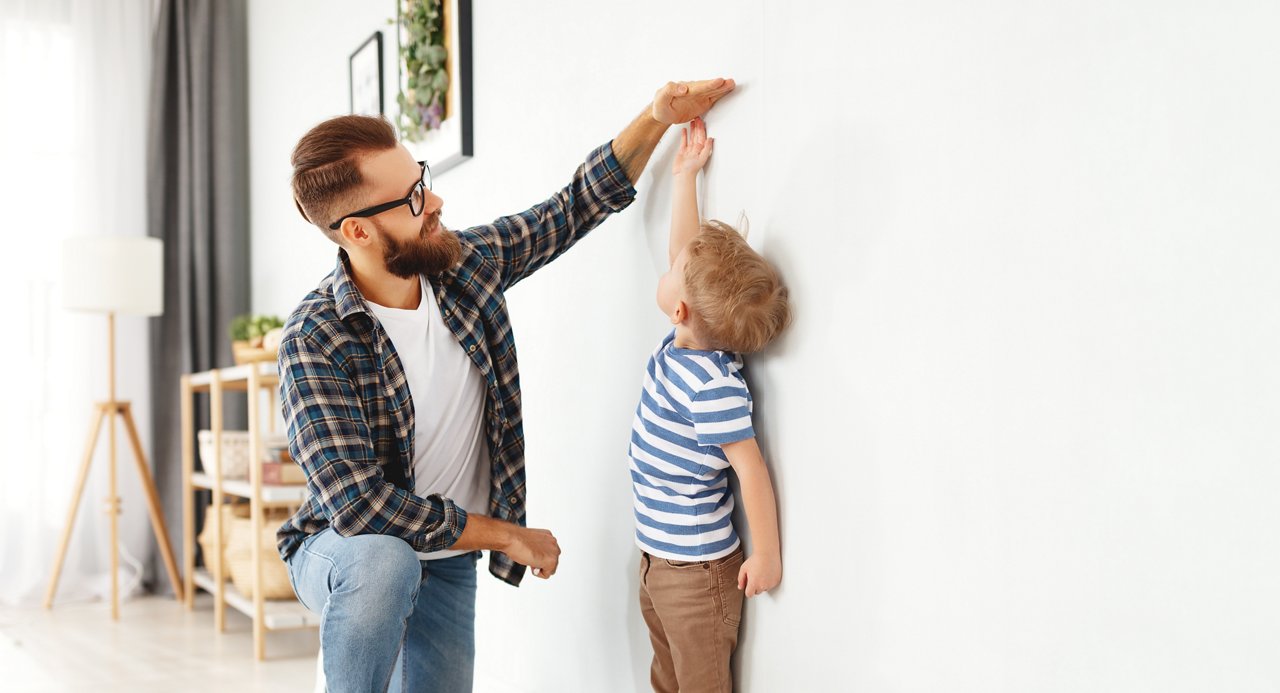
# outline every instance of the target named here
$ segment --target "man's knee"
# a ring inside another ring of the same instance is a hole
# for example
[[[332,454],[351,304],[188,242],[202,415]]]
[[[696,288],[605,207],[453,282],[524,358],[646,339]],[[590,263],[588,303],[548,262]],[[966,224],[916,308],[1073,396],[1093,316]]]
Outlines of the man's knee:
[[[314,559],[327,561],[332,565],[327,577],[329,590],[322,615],[321,640],[326,653],[325,672],[331,686],[336,671],[344,671],[353,676],[371,676],[383,686],[390,675],[403,639],[406,621],[412,613],[422,575],[421,564],[412,548],[399,538],[377,535],[362,535],[348,538],[330,534],[311,548]],[[380,686],[364,683],[357,686],[359,690],[374,690]]]
[[[409,608],[415,598],[422,576],[420,561],[412,548],[404,541],[396,537],[381,535],[359,535],[342,539],[345,559],[333,586],[333,593],[341,593],[378,604],[398,603]]]

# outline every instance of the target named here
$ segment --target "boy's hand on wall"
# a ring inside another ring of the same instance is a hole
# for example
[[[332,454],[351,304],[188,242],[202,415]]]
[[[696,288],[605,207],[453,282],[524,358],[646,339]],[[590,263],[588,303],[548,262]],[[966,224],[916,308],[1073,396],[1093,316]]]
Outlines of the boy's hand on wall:
[[[768,591],[780,584],[782,573],[781,557],[755,552],[744,563],[739,572],[738,581],[738,588],[744,591],[745,596],[749,598]]]
[[[707,137],[704,121],[699,117],[693,119],[687,127],[681,131],[681,145],[677,153],[673,166],[673,175],[679,175],[689,173],[695,173],[704,167],[712,152],[714,139]]]
[[[669,125],[687,122],[706,113],[722,97],[733,90],[736,85],[733,79],[716,78],[716,79],[687,82],[670,82],[658,90],[652,104],[652,117],[659,122]]]

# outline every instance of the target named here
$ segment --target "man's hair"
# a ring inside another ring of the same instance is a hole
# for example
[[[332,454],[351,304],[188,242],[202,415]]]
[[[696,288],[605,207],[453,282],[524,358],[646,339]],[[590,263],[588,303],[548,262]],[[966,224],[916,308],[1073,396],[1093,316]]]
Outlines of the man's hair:
[[[688,245],[684,276],[694,333],[711,348],[740,353],[750,353],[762,349],[786,327],[790,320],[788,292],[774,269],[746,241],[734,228],[720,221],[710,220],[702,224],[698,234]]]
[[[327,228],[342,214],[352,211],[357,198],[355,193],[364,181],[358,167],[358,157],[366,153],[394,148],[397,144],[396,134],[390,123],[381,117],[347,115],[329,119],[315,126],[302,137],[294,148],[291,159],[293,170],[291,186],[299,212],[334,241],[341,243],[341,233]]]

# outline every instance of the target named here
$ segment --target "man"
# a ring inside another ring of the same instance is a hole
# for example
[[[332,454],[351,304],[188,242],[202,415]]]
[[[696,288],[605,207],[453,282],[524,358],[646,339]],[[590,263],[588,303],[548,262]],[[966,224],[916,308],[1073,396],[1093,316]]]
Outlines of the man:
[[[460,232],[448,231],[439,220],[443,201],[431,192],[429,167],[413,158],[382,119],[354,116],[332,118],[309,131],[294,148],[292,185],[298,210],[340,247],[336,269],[297,307],[287,322],[279,352],[282,404],[292,454],[307,473],[310,499],[279,531],[279,547],[301,602],[321,615],[326,686],[337,691],[402,690],[470,691],[474,657],[474,607],[478,550],[490,550],[490,573],[517,586],[527,566],[544,580],[555,574],[560,550],[551,531],[525,528],[524,448],[517,363],[503,292],[559,255],[612,213],[625,208],[636,196],[633,186],[667,127],[702,115],[735,84],[719,79],[662,86],[651,105],[613,140],[592,152],[566,188],[525,212]]]

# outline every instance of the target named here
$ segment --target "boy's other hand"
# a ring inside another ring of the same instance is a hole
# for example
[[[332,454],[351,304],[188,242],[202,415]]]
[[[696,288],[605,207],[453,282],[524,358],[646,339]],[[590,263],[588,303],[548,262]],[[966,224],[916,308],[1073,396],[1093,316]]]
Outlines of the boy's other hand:
[[[733,90],[736,85],[733,79],[716,78],[716,79],[687,82],[670,82],[658,90],[654,98],[651,111],[652,117],[659,122],[669,125],[684,123],[703,115],[722,97]]]
[[[744,563],[739,573],[738,580],[738,588],[744,591],[745,596],[749,598],[768,591],[780,584],[782,573],[781,559],[775,555],[771,556],[756,552],[752,554]]]
[[[712,152],[714,139],[707,137],[705,123],[701,118],[697,117],[692,120],[689,125],[681,131],[681,144],[676,156],[673,166],[673,175],[678,175],[686,173],[695,173],[704,167]]]
[[[560,549],[557,541],[549,530],[525,528],[512,525],[513,533],[503,550],[513,561],[529,566],[534,576],[544,579],[551,577],[557,571]]]

